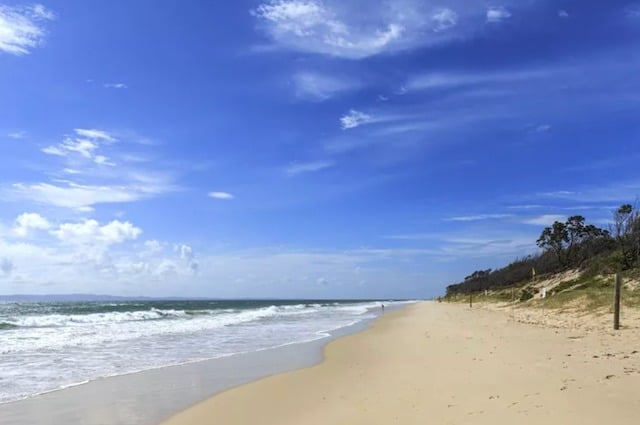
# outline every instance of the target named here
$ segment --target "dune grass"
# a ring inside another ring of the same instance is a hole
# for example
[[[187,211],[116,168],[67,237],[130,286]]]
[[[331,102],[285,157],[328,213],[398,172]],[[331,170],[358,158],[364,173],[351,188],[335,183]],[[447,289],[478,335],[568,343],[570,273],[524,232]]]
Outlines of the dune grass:
[[[577,278],[561,282],[547,291],[547,297],[543,299],[539,298],[540,288],[545,286],[545,280],[534,282],[525,282],[511,287],[472,294],[474,304],[491,303],[505,303],[523,307],[553,309],[561,311],[566,310],[599,313],[608,313],[613,312],[614,275],[605,275],[589,276],[584,274]],[[634,269],[622,273],[623,285],[621,296],[621,303],[623,308],[640,308],[640,286],[638,282],[640,278],[640,270]],[[442,297],[442,301],[462,303],[469,303],[469,295],[458,294],[447,297]]]

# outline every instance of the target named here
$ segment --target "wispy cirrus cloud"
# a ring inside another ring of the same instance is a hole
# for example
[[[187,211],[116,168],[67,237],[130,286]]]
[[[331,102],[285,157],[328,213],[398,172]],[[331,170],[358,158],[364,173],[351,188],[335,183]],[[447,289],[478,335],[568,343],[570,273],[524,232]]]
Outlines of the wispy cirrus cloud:
[[[293,77],[293,81],[296,97],[304,100],[317,101],[325,101],[334,97],[340,94],[356,90],[363,86],[361,83],[351,78],[342,77],[314,72],[306,71],[297,73]]]
[[[106,132],[101,130],[91,129],[75,129],[75,136],[68,136],[60,143],[43,148],[42,152],[46,154],[65,157],[73,154],[77,154],[98,164],[105,165],[115,165],[105,156],[96,154],[102,143],[116,142],[116,140],[113,136]]]
[[[446,221],[468,222],[473,221],[478,221],[494,219],[500,219],[505,218],[512,217],[512,214],[481,214],[477,215],[456,216],[443,219]]]
[[[159,194],[175,190],[175,186],[162,182],[149,183],[145,182],[137,182],[126,179],[122,184],[81,184],[69,181],[61,182],[15,183],[4,190],[4,198],[8,200],[26,200],[41,204],[74,209],[81,211],[91,211],[96,204],[120,203],[131,202],[152,197]]]
[[[27,6],[10,6],[0,4],[0,52],[16,55],[24,55],[29,53],[35,48],[40,46],[44,41],[46,34],[45,26],[47,21],[55,20],[55,14],[50,10],[40,4],[36,4]]]
[[[103,87],[109,89],[124,89],[128,88],[128,85],[124,83],[120,82],[118,83],[107,83],[103,84]]]
[[[508,72],[503,71],[497,72],[471,73],[449,72],[451,73],[430,73],[411,77],[405,86],[409,90],[422,90],[448,88],[489,84],[529,83],[533,80],[539,80],[550,76],[559,77],[561,69],[550,70],[549,69],[519,69]]]
[[[26,132],[22,130],[18,131],[9,132],[6,136],[12,139],[20,140],[25,138],[27,133]]]
[[[640,181],[636,180],[623,181],[613,182],[608,184],[584,186],[570,190],[559,190],[539,193],[534,196],[541,198],[550,198],[576,202],[581,203],[587,202],[588,203],[627,203],[632,202],[640,196]]]
[[[335,166],[335,161],[327,160],[320,160],[322,161],[302,162],[294,162],[285,168],[285,173],[290,176],[293,176],[306,173],[316,172],[330,168]]]
[[[526,219],[522,221],[524,224],[542,226],[548,226],[552,224],[556,221],[563,221],[566,219],[566,215],[551,214],[542,215]]]
[[[42,174],[31,179],[0,185],[0,197],[5,200],[17,202],[24,201],[81,211],[90,211],[99,204],[130,202],[146,199],[177,190],[177,186],[173,183],[174,177],[171,173],[154,171],[147,162],[131,161],[124,150],[131,145],[130,141],[103,130],[87,128],[77,128],[59,143],[42,148],[41,152],[50,157],[50,161],[42,162]],[[118,161],[111,161],[112,157],[118,157]]]

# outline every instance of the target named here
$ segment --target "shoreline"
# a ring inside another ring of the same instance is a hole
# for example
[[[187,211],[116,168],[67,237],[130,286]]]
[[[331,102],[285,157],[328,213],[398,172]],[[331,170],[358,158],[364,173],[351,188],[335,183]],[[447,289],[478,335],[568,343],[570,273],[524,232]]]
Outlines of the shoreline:
[[[533,326],[515,321],[504,312],[442,303],[424,302],[387,315],[376,321],[370,329],[335,340],[326,345],[323,362],[311,367],[275,375],[222,392],[175,415],[160,425],[202,425],[218,423],[249,424],[317,424],[338,423],[361,424],[421,424],[428,423],[510,424],[569,423],[596,424],[611,422],[630,424],[636,423],[640,402],[640,327],[631,327],[617,333],[604,328],[591,331]]]
[[[262,349],[223,356],[104,377],[45,392],[25,398],[0,404],[0,416],[6,425],[39,424],[91,425],[96,424],[152,425],[212,395],[271,375],[312,366],[322,361],[323,347],[335,339],[366,329],[381,316],[376,312],[374,318],[367,318],[337,329],[322,331],[323,335],[311,340],[300,341]],[[403,304],[389,310],[400,309],[407,306]]]

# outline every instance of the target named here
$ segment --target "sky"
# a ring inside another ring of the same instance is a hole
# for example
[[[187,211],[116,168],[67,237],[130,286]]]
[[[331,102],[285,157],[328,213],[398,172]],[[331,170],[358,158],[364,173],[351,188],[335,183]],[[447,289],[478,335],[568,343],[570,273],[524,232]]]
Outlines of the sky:
[[[640,2],[588,0],[392,0],[298,0],[178,1],[152,0],[96,2],[57,0],[29,3],[0,1],[0,294],[90,293],[153,296],[353,298],[419,298],[436,296],[474,270],[499,267],[516,258],[538,252],[535,242],[544,226],[578,213],[598,226],[607,227],[614,207],[635,201],[640,193],[640,47]]]

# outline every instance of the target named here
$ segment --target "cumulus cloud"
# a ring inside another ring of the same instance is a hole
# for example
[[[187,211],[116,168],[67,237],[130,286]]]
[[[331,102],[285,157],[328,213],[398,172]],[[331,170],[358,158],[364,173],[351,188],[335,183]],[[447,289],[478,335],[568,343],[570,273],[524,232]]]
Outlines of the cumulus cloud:
[[[335,166],[335,161],[323,160],[325,161],[301,162],[295,162],[289,165],[285,170],[286,174],[292,176],[305,173],[314,172],[320,171]]]
[[[148,240],[144,242],[144,246],[150,251],[153,252],[157,252],[161,251],[164,247],[162,243],[156,240]]]
[[[47,230],[50,228],[50,224],[47,219],[36,213],[23,213],[16,218],[14,226],[13,231],[17,236],[24,237],[28,236],[32,231],[41,230]]]
[[[187,269],[192,273],[196,273],[199,269],[199,263],[195,259],[195,255],[191,246],[184,244],[179,247],[180,257],[186,265]]]
[[[189,260],[193,259],[193,249],[188,245],[184,244],[180,246],[180,256],[182,259]]]
[[[365,113],[352,109],[345,115],[340,118],[340,121],[342,129],[350,129],[355,128],[373,121],[372,117]]]
[[[558,16],[562,18],[566,18],[570,16],[568,12],[564,10],[559,10],[558,12]]]
[[[217,191],[219,192],[210,192],[209,191],[208,196],[215,199],[225,200],[229,200],[234,199],[234,195],[230,193],[226,192],[221,192]]]
[[[93,219],[89,219],[75,223],[64,223],[50,233],[54,234],[61,242],[72,244],[87,244],[102,243],[109,245],[121,243],[127,240],[136,239],[143,231],[129,222],[122,222],[118,220],[112,221],[106,225],[102,225],[97,221]]]
[[[3,52],[16,55],[24,55],[30,53],[32,49],[40,46],[44,41],[46,34],[45,26],[46,22],[55,19],[54,13],[40,4],[25,6],[16,6],[14,7],[0,4],[0,52]]]
[[[334,97],[342,93],[358,89],[362,84],[352,79],[313,72],[306,71],[300,72],[294,75],[293,80],[296,96],[301,99],[315,101],[324,101]]]
[[[504,7],[501,6],[497,7],[491,7],[487,10],[486,17],[486,21],[490,23],[495,23],[500,22],[509,18],[512,16],[511,12]]]

